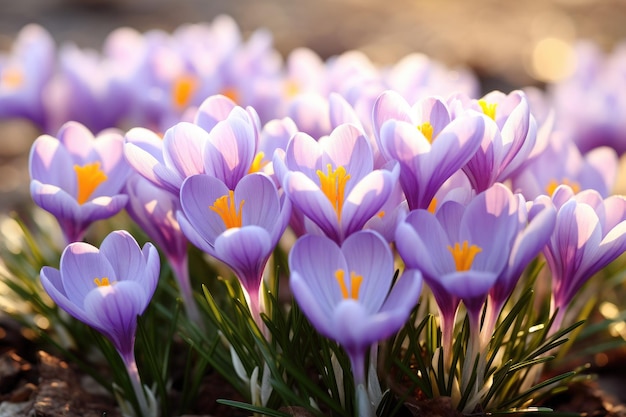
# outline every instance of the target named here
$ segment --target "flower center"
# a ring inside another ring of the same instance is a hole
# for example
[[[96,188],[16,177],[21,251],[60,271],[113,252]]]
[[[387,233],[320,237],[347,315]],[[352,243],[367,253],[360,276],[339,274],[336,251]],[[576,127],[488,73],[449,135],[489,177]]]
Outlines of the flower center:
[[[486,101],[482,99],[481,98],[478,102],[484,114],[491,118],[491,119],[495,121],[497,103],[489,103]]]
[[[320,180],[320,187],[322,191],[326,196],[333,206],[334,209],[337,214],[338,219],[340,220],[344,199],[345,186],[350,177],[343,166],[339,166],[337,169],[333,170],[331,164],[327,164],[327,170],[328,174],[324,174],[321,170],[317,170],[317,174]]]
[[[579,192],[581,188],[579,183],[575,181],[571,181],[564,177],[560,183],[556,179],[552,179],[548,184],[545,189],[548,196],[551,196],[559,185],[565,185],[570,186],[575,195]]]
[[[107,180],[107,175],[100,168],[100,162],[95,162],[83,165],[74,165],[74,169],[77,179],[77,201],[80,205],[84,204],[99,185],[103,182]]]
[[[238,103],[239,101],[239,95],[237,91],[234,87],[225,87],[220,93],[224,96],[232,100],[233,102]]]
[[[23,72],[16,68],[12,67],[5,68],[0,74],[0,85],[2,85],[11,88],[17,88],[21,86],[24,82],[24,76]]]
[[[298,83],[292,80],[287,80],[284,85],[284,96],[288,98],[293,98],[299,94],[300,90]]]
[[[466,271],[470,269],[473,262],[474,258],[478,253],[482,252],[481,248],[475,245],[469,246],[468,242],[464,240],[463,244],[455,243],[454,248],[451,246],[446,246],[451,253],[454,259],[457,271]]]
[[[248,172],[249,174],[251,173],[260,172],[269,162],[270,161],[264,160],[265,155],[264,152],[260,151],[255,156]]]
[[[240,201],[238,212],[235,204],[234,191],[230,190],[228,195],[225,195],[216,199],[213,205],[208,207],[219,215],[223,221],[227,229],[235,227],[242,227],[242,208],[245,200]]]
[[[434,129],[432,125],[428,122],[425,122],[418,126],[417,127],[417,128],[424,136],[428,141],[428,142],[432,144],[433,138]]]
[[[190,75],[184,75],[176,79],[172,88],[172,98],[175,105],[178,109],[183,109],[187,107],[194,93],[198,87],[198,82],[197,77]]]
[[[433,197],[427,209],[427,211],[431,213],[431,214],[435,214],[437,208],[438,202],[437,198],[435,197]]]
[[[108,278],[109,277],[104,277],[100,279],[95,277],[93,281],[97,287],[110,286],[111,284]]]
[[[340,287],[343,298],[346,299],[350,298],[356,300],[358,300],[359,291],[363,278],[361,275],[357,275],[353,270],[350,274],[350,279],[349,290],[345,278],[345,271],[339,268],[335,273],[335,277]]]

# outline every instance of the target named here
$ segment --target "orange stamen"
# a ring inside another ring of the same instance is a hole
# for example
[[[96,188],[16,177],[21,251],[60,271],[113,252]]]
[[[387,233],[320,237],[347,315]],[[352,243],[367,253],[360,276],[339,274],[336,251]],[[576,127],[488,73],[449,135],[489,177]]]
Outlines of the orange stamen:
[[[235,227],[242,227],[242,208],[245,200],[240,201],[238,212],[235,204],[234,191],[230,190],[228,195],[225,195],[216,199],[213,205],[208,207],[219,215],[223,221],[227,229]]]
[[[350,177],[343,166],[339,166],[337,169],[333,170],[331,164],[327,164],[327,168],[328,174],[324,174],[321,170],[317,170],[317,174],[320,179],[320,187],[322,191],[326,196],[333,206],[334,209],[337,214],[338,220],[340,220],[344,199],[345,186]]]
[[[461,246],[458,242],[454,244],[454,249],[451,245],[447,247],[451,253],[454,259],[457,271],[466,271],[470,269],[472,264],[475,257],[478,253],[482,252],[481,248],[475,245],[469,246],[467,241],[464,241]]]
[[[92,162],[94,163],[85,164],[84,166],[74,165],[74,169],[77,179],[77,202],[81,205],[85,203],[100,184],[107,180],[107,175],[100,168],[100,162]]]

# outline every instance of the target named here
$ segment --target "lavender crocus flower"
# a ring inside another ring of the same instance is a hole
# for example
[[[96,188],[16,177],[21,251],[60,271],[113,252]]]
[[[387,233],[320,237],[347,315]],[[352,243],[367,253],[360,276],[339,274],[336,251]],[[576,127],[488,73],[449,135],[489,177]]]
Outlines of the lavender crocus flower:
[[[496,184],[484,192],[477,195],[466,207],[452,200],[445,203],[434,214],[424,209],[413,210],[396,230],[396,246],[407,267],[420,270],[433,293],[440,311],[444,362],[448,369],[451,359],[453,330],[459,299],[466,305],[470,328],[470,341],[468,348],[466,365],[471,369],[475,355],[480,354],[480,321],[482,309],[488,294],[506,268],[520,229],[519,198],[513,195],[504,185]],[[464,368],[462,390],[468,382],[468,369]]]
[[[605,199],[595,190],[585,190],[576,195],[570,186],[560,185],[554,193],[552,199],[558,211],[554,231],[543,252],[552,275],[552,313],[559,309],[553,325],[553,331],[559,329],[568,305],[578,291],[588,279],[626,251],[626,198],[622,196],[612,196]]]
[[[0,118],[4,119],[9,118],[22,117],[31,121],[43,131],[48,131],[49,126],[47,113],[44,104],[45,89],[53,75],[56,62],[56,47],[51,36],[45,29],[38,25],[30,24],[21,29],[16,38],[9,54],[0,56]]]
[[[54,215],[57,219],[68,243],[81,240],[88,226],[94,221],[111,217],[123,209],[127,201],[127,196],[122,192],[129,170],[123,155],[123,137],[115,131],[104,131],[96,137],[83,125],[73,122],[67,122],[58,132],[57,138],[47,135],[43,135],[36,139],[32,146],[29,157],[29,166],[31,181],[30,188],[31,196],[36,204]]]
[[[183,232],[194,245],[229,266],[238,278],[244,290],[253,318],[261,325],[260,314],[261,310],[260,289],[265,266],[287,225],[290,215],[290,202],[284,195],[280,196],[273,181],[265,174],[256,173],[248,175],[241,179],[234,190],[229,189],[223,182],[212,176],[205,174],[194,175],[185,180],[181,188],[180,198],[184,216],[179,213],[177,217]]]
[[[134,350],[137,316],[143,313],[150,301],[158,283],[160,262],[157,250],[152,244],[146,243],[142,249],[127,231],[115,231],[106,236],[99,249],[84,242],[75,242],[66,247],[61,256],[60,269],[44,266],[40,275],[43,287],[57,305],[75,318],[92,327],[104,335],[113,345],[121,357],[129,373],[143,415],[151,415],[140,380],[135,359]]]
[[[410,209],[428,208],[438,190],[446,180],[467,163],[479,147],[485,131],[485,121],[480,115],[462,115],[453,120],[447,107],[442,101],[436,98],[428,98],[421,101],[412,108],[404,99],[395,92],[387,91],[380,96],[374,107],[374,129],[378,136],[380,151],[389,160],[397,160],[400,165],[400,182],[405,194]]]
[[[258,139],[258,118],[252,108],[244,109],[235,105],[231,100],[223,96],[212,96],[203,102],[198,111],[194,123],[180,122],[166,131],[162,145],[156,145],[154,138],[144,145],[130,141],[125,146],[125,154],[128,161],[135,170],[158,186],[177,194],[183,182],[189,176],[197,174],[209,174],[218,178],[233,189],[238,181],[249,172],[257,170],[261,165],[263,155],[257,155],[256,150]]]
[[[284,160],[280,158],[281,153],[275,153],[274,167],[286,193],[295,207],[309,219],[326,235],[339,243],[352,233],[361,229],[372,216],[376,215],[391,194],[398,175],[397,165],[393,165],[390,169],[373,170],[373,156],[368,141],[359,129],[350,124],[344,124],[334,129],[330,136],[321,137],[318,142],[303,132],[293,136],[284,155]]]
[[[358,231],[347,238],[340,246],[326,236],[306,235],[297,240],[289,254],[290,284],[295,299],[306,316],[321,334],[339,343],[346,351],[350,358],[357,394],[366,385],[365,364],[366,350],[375,343],[391,336],[403,326],[417,302],[422,288],[421,274],[415,270],[407,269],[396,283],[392,286],[394,271],[393,255],[387,242],[375,231]],[[358,415],[368,415],[365,409]]]
[[[133,220],[162,251],[171,267],[181,293],[188,318],[192,321],[199,323],[200,316],[193,297],[188,268],[188,240],[182,232],[176,217],[176,213],[181,210],[179,196],[159,188],[137,173],[129,175],[126,186],[126,191],[129,198],[126,210]]]
[[[520,192],[528,199],[533,199],[542,194],[551,196],[558,186],[562,184],[568,185],[576,192],[588,189],[593,189],[597,191],[604,197],[608,197],[616,183],[618,168],[618,157],[614,149],[605,146],[596,148],[582,155],[575,144],[561,132],[554,132],[550,137],[549,145],[532,161],[512,178],[512,188]]]
[[[493,91],[479,100],[468,100],[460,95],[450,101],[450,106],[457,111],[464,111],[457,108],[473,109],[484,114],[485,120],[485,134],[478,150],[463,168],[476,192],[482,192],[497,182],[504,182],[525,164],[535,147],[537,131],[536,122],[531,114],[525,94],[521,91],[514,91],[507,95],[498,91]]]
[[[611,52],[605,53],[600,46],[589,41],[579,41],[574,46],[575,63],[573,72],[566,78],[547,86],[547,93],[556,114],[556,127],[564,132],[578,147],[583,154],[599,146],[611,146],[620,156],[626,153],[626,103],[625,97],[626,85],[624,77],[626,70],[626,42],[617,43]]]

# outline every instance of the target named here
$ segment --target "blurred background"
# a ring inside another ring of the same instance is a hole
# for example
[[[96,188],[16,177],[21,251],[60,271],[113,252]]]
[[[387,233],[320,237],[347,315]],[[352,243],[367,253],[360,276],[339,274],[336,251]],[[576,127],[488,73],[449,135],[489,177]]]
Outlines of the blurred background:
[[[363,50],[376,65],[392,64],[411,52],[421,52],[450,67],[465,66],[478,75],[484,92],[497,89],[507,92],[513,89],[532,85],[541,87],[546,83],[558,81],[572,70],[572,43],[579,39],[590,39],[608,52],[626,36],[626,0],[526,0],[522,2],[490,0],[463,1],[457,0],[320,0],[312,1],[280,0],[0,0],[0,50],[8,51],[18,31],[28,23],[38,23],[49,31],[58,45],[71,42],[82,48],[100,49],[106,36],[117,27],[128,26],[143,32],[152,29],[172,30],[184,23],[210,22],[220,14],[230,15],[237,21],[245,38],[258,28],[265,28],[273,34],[275,48],[284,56],[299,46],[309,47],[324,59],[351,49]],[[12,207],[28,194],[27,154],[32,141],[15,139],[28,134],[33,140],[39,133],[20,121],[5,122],[0,123],[0,209]]]
[[[352,49],[364,51],[377,64],[390,64],[411,52],[421,52],[448,65],[467,65],[489,82],[498,82],[511,88],[556,79],[565,71],[569,53],[568,44],[577,39],[590,39],[608,49],[626,36],[626,0],[527,0],[520,2],[493,0],[319,0],[313,1],[285,0],[0,0],[0,47],[7,49],[18,31],[27,23],[38,23],[49,31],[58,43],[73,42],[82,47],[100,48],[107,34],[119,26],[130,26],[142,32],[156,28],[171,31],[183,23],[210,22],[219,14],[228,14],[236,20],[245,36],[258,28],[267,28],[273,35],[276,48],[284,54],[299,46],[308,46],[324,58]]]

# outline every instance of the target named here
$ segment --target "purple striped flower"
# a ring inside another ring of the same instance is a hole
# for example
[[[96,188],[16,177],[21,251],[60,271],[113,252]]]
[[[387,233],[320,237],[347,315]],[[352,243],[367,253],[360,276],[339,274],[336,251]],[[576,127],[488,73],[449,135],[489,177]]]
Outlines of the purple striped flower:
[[[339,343],[347,352],[350,357],[356,386],[365,383],[365,353],[371,345],[391,336],[403,326],[417,302],[421,291],[422,283],[421,274],[415,270],[406,270],[400,279],[392,286],[394,271],[393,255],[386,241],[374,231],[359,231],[349,236],[340,246],[325,236],[307,235],[297,240],[289,255],[290,285],[297,303],[316,329],[323,335]]]
[[[54,215],[57,219],[68,243],[81,240],[88,226],[94,221],[111,217],[123,209],[127,201],[127,196],[122,193],[129,171],[123,152],[124,138],[115,131],[104,131],[96,137],[83,125],[73,122],[67,122],[58,133],[57,138],[47,135],[42,135],[33,143],[29,158],[29,167],[31,180],[30,187],[31,196],[36,204]]]
[[[202,174],[191,176],[182,184],[180,198],[184,215],[177,215],[183,232],[194,245],[229,266],[238,278],[247,296],[251,312],[257,323],[261,323],[259,314],[261,310],[259,292],[265,266],[287,225],[290,215],[290,202],[284,195],[280,195],[273,181],[264,174],[256,173],[245,176],[237,185],[234,190],[229,189],[223,182],[213,176]]]
[[[199,321],[199,314],[193,296],[188,268],[188,240],[182,232],[176,216],[177,212],[181,210],[179,196],[159,188],[137,173],[132,173],[127,182],[126,189],[129,199],[126,210],[133,220],[163,252],[172,269],[180,290],[188,317],[193,321]]]
[[[468,176],[472,185],[477,192],[482,192],[497,182],[504,182],[523,166],[527,161],[535,146],[537,131],[536,122],[530,112],[528,101],[523,91],[514,91],[507,95],[498,91],[493,91],[479,100],[470,100],[459,95],[456,99],[451,100],[450,106],[472,109],[482,113],[485,118],[485,134],[479,148],[463,169]]]
[[[551,134],[547,147],[525,167],[512,178],[512,187],[520,192],[528,199],[535,198],[541,194],[551,196],[558,186],[562,184],[568,185],[576,192],[588,189],[593,189],[597,191],[604,197],[609,196],[617,180],[617,176],[619,159],[614,149],[605,146],[596,148],[583,155],[572,141],[561,132]]]
[[[109,234],[103,241],[99,249],[85,242],[75,242],[66,247],[61,257],[60,269],[44,266],[41,271],[41,281],[44,288],[56,304],[75,318],[94,328],[107,337],[125,360],[129,360],[133,355],[137,315],[141,315],[149,303],[158,282],[160,265],[158,253],[154,246],[148,242],[142,250],[132,236],[126,231],[116,231]]]
[[[461,115],[453,120],[447,107],[441,100],[434,98],[424,99],[412,107],[397,93],[387,91],[380,96],[374,107],[374,130],[378,136],[380,151],[389,160],[397,160],[400,165],[400,182],[410,209],[428,208],[441,185],[469,161],[479,147],[485,131],[485,121],[480,115]]]
[[[152,244],[146,243],[142,249],[127,231],[116,231],[111,233],[103,240],[99,249],[84,242],[75,242],[66,247],[61,256],[60,269],[44,266],[41,270],[40,276],[43,287],[55,303],[73,317],[92,327],[104,335],[114,346],[127,368],[142,411],[147,414],[149,410],[137,370],[134,352],[135,337],[137,325],[137,316],[143,314],[153,295],[158,282],[160,270],[160,262],[157,250]]]
[[[397,168],[374,170],[372,152],[368,141],[358,128],[350,124],[344,124],[334,129],[330,136],[321,137],[318,142],[303,132],[293,136],[282,160],[279,153],[275,154],[274,165],[277,175],[282,181],[283,188],[295,207],[307,217],[323,233],[337,242],[341,242],[349,235],[361,229],[370,218],[378,213],[391,194],[398,175]]]
[[[48,132],[50,128],[44,95],[44,91],[53,76],[56,62],[56,48],[52,36],[41,26],[34,24],[29,24],[19,31],[14,42],[10,53],[0,55],[0,119],[22,117],[31,121],[44,132]]]
[[[626,251],[626,199],[622,196],[612,196],[605,199],[595,190],[588,190],[575,194],[569,186],[561,185],[554,192],[552,199],[557,209],[556,225],[553,233],[543,252],[552,275],[552,311],[559,309],[553,329],[558,329],[563,320],[566,308],[574,296],[588,279]]]
[[[468,312],[472,334],[477,343],[479,332],[480,314],[488,293],[492,289],[507,266],[513,248],[520,231],[519,198],[515,196],[503,185],[497,184],[473,198],[466,208],[456,201],[447,201],[434,214],[424,209],[413,210],[396,230],[396,243],[398,251],[407,266],[421,271],[437,302],[440,311],[443,345],[448,356],[451,352],[452,333],[459,300],[463,300]]]
[[[194,123],[181,122],[166,131],[162,145],[156,145],[153,138],[149,144],[130,141],[126,145],[125,154],[128,161],[135,170],[158,186],[177,194],[183,182],[187,177],[197,174],[209,174],[219,179],[232,189],[243,176],[253,171],[259,171],[263,164],[269,162],[269,156],[263,161],[264,155],[256,152],[258,137],[258,119],[253,109],[249,108],[245,110],[224,96],[213,96],[204,101],[199,109]],[[161,155],[157,152],[160,147]]]

